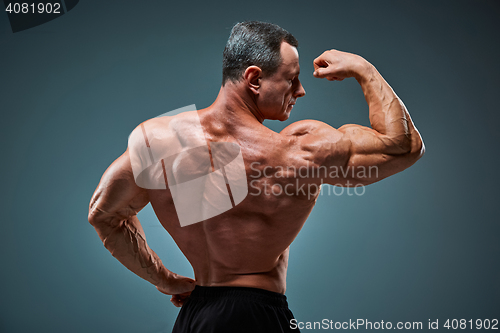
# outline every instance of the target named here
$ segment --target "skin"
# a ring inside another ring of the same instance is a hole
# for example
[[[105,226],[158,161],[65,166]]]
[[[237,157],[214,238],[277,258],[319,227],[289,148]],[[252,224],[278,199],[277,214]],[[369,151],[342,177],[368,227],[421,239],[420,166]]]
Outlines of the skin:
[[[216,100],[211,106],[198,112],[206,142],[233,142],[239,144],[244,158],[250,194],[237,206],[224,213],[204,221],[183,227],[179,225],[170,190],[147,190],[136,186],[133,176],[128,150],[106,170],[91,200],[88,220],[95,228],[106,248],[122,263],[134,273],[155,285],[159,291],[172,296],[171,300],[174,305],[181,307],[195,286],[239,286],[259,288],[284,294],[286,289],[286,275],[290,245],[301,229],[314,206],[319,193],[313,191],[323,183],[341,186],[367,185],[406,169],[417,161],[424,153],[424,144],[403,103],[374,67],[360,56],[335,50],[326,51],[314,60],[314,76],[336,82],[353,76],[361,86],[368,104],[371,128],[353,124],[345,125],[336,129],[320,121],[306,120],[293,123],[278,134],[262,125],[263,119],[287,120],[298,97],[306,95],[298,77],[300,69],[298,53],[295,47],[283,42],[281,48],[282,63],[274,75],[265,75],[258,66],[248,66],[239,82],[229,81],[222,87]],[[147,244],[144,233],[136,214],[150,201],[160,222],[173,238],[193,267],[195,278],[182,277],[168,270]],[[360,175],[351,173],[333,175],[309,173],[309,177],[303,177],[285,168],[291,166],[311,171],[321,168],[348,168],[377,167],[377,173]],[[165,134],[167,117],[145,121],[148,130],[161,136]],[[191,112],[176,117],[195,117]],[[305,186],[307,192],[300,191],[301,186]],[[280,189],[288,189],[278,195]]]

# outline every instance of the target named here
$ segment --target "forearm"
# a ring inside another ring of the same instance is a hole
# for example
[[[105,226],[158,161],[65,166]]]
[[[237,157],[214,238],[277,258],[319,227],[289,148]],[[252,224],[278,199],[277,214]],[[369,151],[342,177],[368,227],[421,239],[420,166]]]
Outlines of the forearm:
[[[155,252],[148,247],[146,240],[145,235],[136,215],[112,225],[104,222],[100,222],[93,223],[104,245],[116,259],[135,274],[155,285],[165,282],[171,273],[163,265],[161,261]]]
[[[373,65],[361,58],[356,77],[357,80],[360,84],[369,107],[369,116],[371,125],[374,130],[380,133],[388,148],[388,153],[398,154],[408,153],[417,148],[420,138],[403,103]]]

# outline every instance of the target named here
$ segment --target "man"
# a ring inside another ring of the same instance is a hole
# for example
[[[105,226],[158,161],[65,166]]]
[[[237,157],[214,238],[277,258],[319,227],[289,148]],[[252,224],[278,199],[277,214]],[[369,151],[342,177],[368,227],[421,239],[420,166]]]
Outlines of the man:
[[[327,51],[314,60],[314,76],[336,82],[353,76],[361,86],[368,104],[371,128],[355,125],[345,125],[336,129],[320,121],[306,120],[293,123],[277,134],[261,124],[266,119],[286,121],[297,99],[305,95],[299,76],[298,42],[290,33],[273,24],[258,22],[243,22],[234,26],[224,51],[222,87],[215,102],[206,109],[170,117],[152,119],[141,125],[145,137],[161,138],[169,147],[184,140],[179,133],[172,135],[173,123],[189,123],[198,117],[204,133],[198,138],[211,147],[218,143],[233,143],[238,145],[243,157],[249,191],[245,199],[229,210],[200,222],[182,227],[171,192],[171,178],[165,177],[166,189],[145,189],[137,186],[131,164],[131,147],[105,171],[90,204],[89,221],[94,226],[107,249],[130,270],[155,285],[159,291],[172,296],[172,303],[181,308],[173,332],[292,332],[290,320],[294,317],[288,308],[285,295],[289,246],[299,232],[315,204],[321,183],[342,186],[367,185],[406,169],[417,161],[424,153],[424,145],[403,103],[373,66],[360,56],[334,50]],[[146,243],[145,236],[136,215],[150,201],[161,223],[173,238],[193,267],[195,279],[180,276],[168,270]],[[167,168],[162,164],[164,173],[200,173],[200,169],[214,168],[213,162],[206,165],[189,156],[190,164],[197,167],[167,170],[185,157],[179,155]],[[376,168],[376,172],[357,172],[364,168]]]

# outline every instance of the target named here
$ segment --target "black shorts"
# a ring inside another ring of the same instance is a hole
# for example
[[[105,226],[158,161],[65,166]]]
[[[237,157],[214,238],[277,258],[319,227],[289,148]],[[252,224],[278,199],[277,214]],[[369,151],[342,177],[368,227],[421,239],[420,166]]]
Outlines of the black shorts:
[[[289,309],[285,295],[261,289],[242,287],[206,287],[196,286],[186,303],[182,306],[173,329],[172,333],[264,333],[299,332],[299,329],[291,329],[290,321],[294,318],[292,313]]]

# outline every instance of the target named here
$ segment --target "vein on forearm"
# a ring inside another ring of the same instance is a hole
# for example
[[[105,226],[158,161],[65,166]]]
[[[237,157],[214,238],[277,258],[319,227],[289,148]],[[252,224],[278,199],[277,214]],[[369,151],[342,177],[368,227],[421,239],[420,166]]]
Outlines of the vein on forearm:
[[[137,217],[134,216],[128,219],[120,221],[116,226],[112,227],[108,234],[104,237],[103,242],[104,246],[109,250],[111,254],[129,269],[144,279],[156,285],[160,280],[160,274],[162,262],[154,251],[150,249],[143,234],[143,232],[136,227],[133,222]]]
[[[372,128],[384,136],[382,139],[386,145],[397,147],[401,154],[408,152],[411,148],[411,130],[409,122],[409,116],[403,103],[374,67],[372,67],[366,75],[365,79],[360,82],[362,86],[369,108],[369,117]]]

